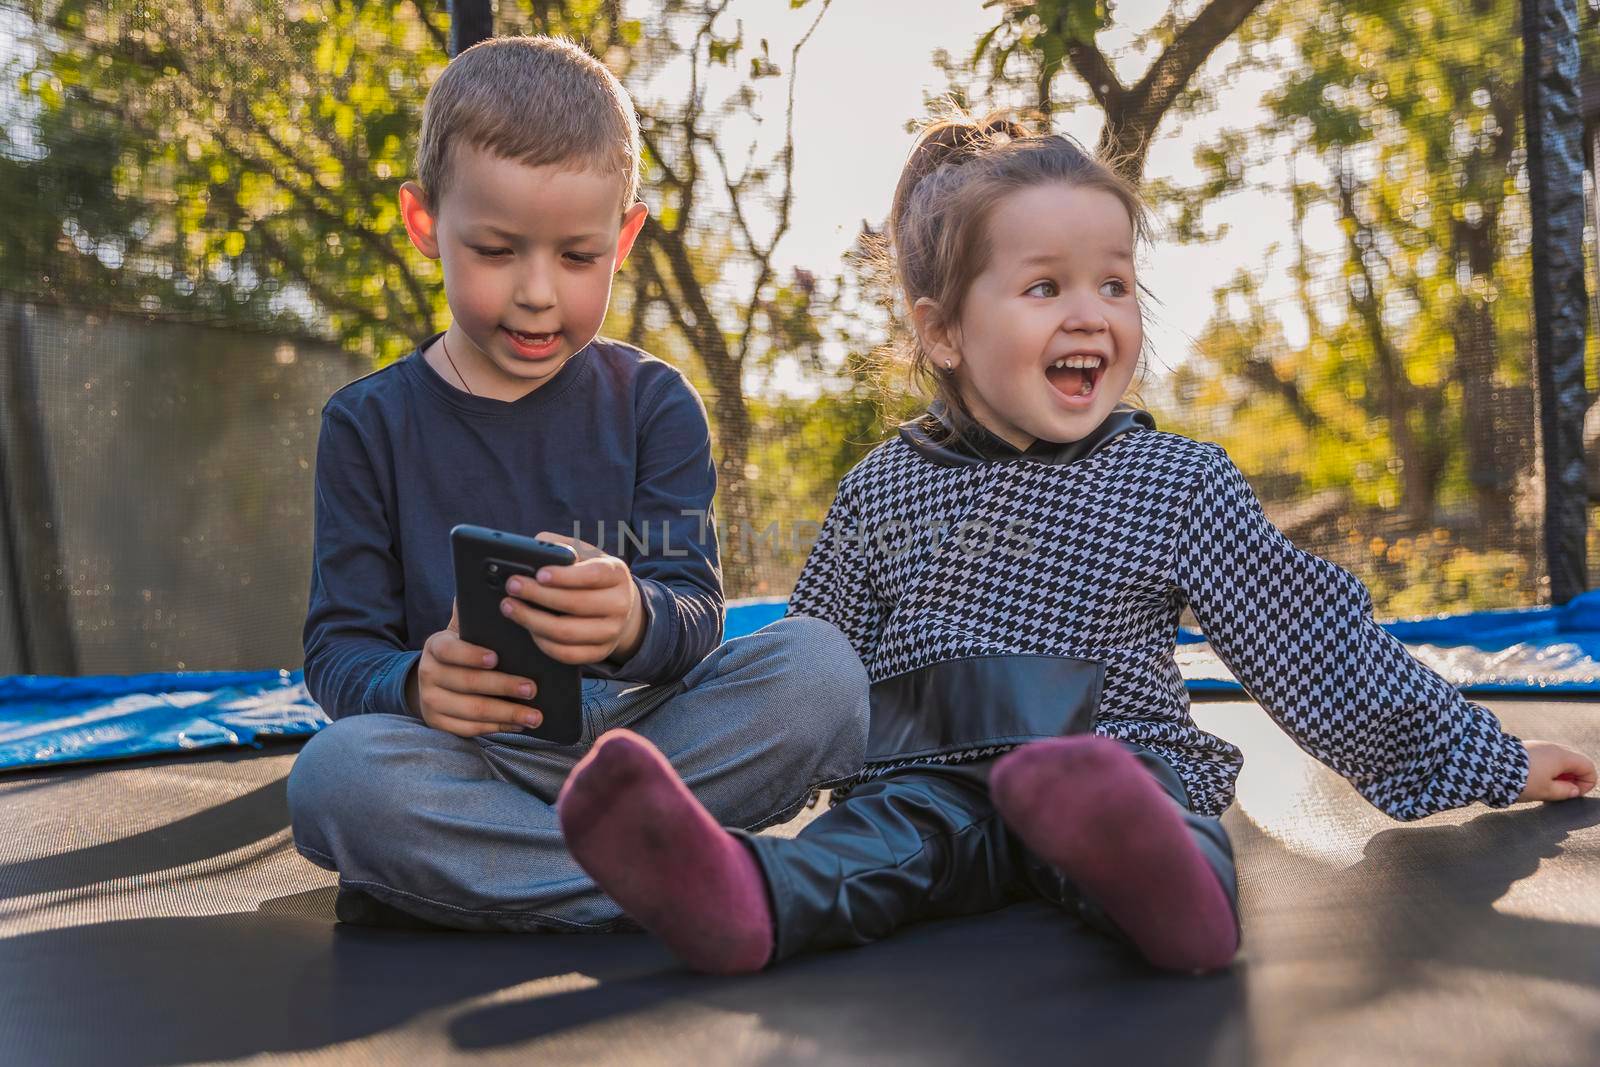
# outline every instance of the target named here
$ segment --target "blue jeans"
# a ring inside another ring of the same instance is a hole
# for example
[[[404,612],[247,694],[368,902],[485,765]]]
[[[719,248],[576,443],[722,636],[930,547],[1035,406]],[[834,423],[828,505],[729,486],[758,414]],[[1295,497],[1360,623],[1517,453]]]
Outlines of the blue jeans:
[[[605,730],[625,726],[654,742],[720,824],[752,830],[785,821],[798,813],[813,790],[850,778],[862,768],[868,728],[868,681],[860,659],[835,626],[800,616],[781,619],[754,633],[723,643],[678,682],[653,686],[586,678],[583,735],[578,745],[562,746],[512,732],[467,739],[437,730],[410,716],[378,714],[339,719],[310,740],[298,756],[287,785],[295,846],[312,863],[339,872],[341,884],[431,923],[474,930],[606,930],[625,925],[622,912],[572,860],[563,843],[553,803],[569,771]]]

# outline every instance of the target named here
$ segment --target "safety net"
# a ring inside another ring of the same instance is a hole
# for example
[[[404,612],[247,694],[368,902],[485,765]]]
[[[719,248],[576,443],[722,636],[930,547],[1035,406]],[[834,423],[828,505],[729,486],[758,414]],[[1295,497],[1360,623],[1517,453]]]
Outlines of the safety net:
[[[450,5],[397,3],[155,4],[135,0],[0,0],[0,675],[84,680],[2,690],[4,763],[201,746],[317,728],[297,679],[311,555],[311,485],[321,405],[338,386],[400,357],[448,319],[437,266],[407,243],[393,193],[410,169],[424,92],[448,60]],[[1222,444],[1250,479],[1270,517],[1297,543],[1361,577],[1381,619],[1442,618],[1392,627],[1426,660],[1468,690],[1594,691],[1596,645],[1587,600],[1551,607],[1537,410],[1521,4],[1382,0],[1265,0],[1205,62],[1141,142],[1134,170],[1159,222],[1146,273],[1149,352],[1137,395],[1164,428]],[[896,296],[861,253],[881,226],[893,175],[858,240],[833,259],[796,264],[775,251],[794,239],[790,207],[808,194],[796,162],[831,149],[795,135],[789,101],[826,87],[828,21],[849,15],[800,3],[760,41],[720,5],[505,1],[495,8],[496,32],[562,32],[604,59],[636,96],[646,134],[643,192],[653,219],[616,284],[606,330],[677,365],[702,393],[714,435],[729,636],[779,613],[841,475],[924,403],[881,365]],[[1042,4],[974,4],[993,25],[943,41],[947,94],[970,105],[1013,104],[1093,143],[1107,103],[1052,51]],[[1173,39],[1171,18],[1100,8],[1102,42],[1125,75]],[[1195,691],[1232,684],[1196,635],[1181,634],[1179,656]],[[1597,63],[1593,5],[1579,13],[1587,72]],[[94,690],[113,675],[131,688]]]

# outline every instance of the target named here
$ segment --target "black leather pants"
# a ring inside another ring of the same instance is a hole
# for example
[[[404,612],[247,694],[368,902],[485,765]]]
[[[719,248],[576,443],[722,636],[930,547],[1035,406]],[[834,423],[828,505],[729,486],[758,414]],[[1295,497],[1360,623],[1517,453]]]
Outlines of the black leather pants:
[[[1062,875],[1032,855],[1002,823],[990,799],[987,782],[992,760],[956,765],[919,765],[897,770],[853,788],[848,797],[816,819],[792,840],[741,834],[762,867],[769,887],[775,923],[775,961],[803,951],[865,944],[885,937],[899,927],[914,921],[987,912],[1018,901],[1042,897],[1079,915],[1086,923],[1118,939],[1128,940],[1093,902],[1082,897]],[[1237,909],[1236,877],[1231,846],[1219,820],[1189,813],[1184,788],[1169,764],[1146,749],[1127,745],[1183,810],[1192,835]]]

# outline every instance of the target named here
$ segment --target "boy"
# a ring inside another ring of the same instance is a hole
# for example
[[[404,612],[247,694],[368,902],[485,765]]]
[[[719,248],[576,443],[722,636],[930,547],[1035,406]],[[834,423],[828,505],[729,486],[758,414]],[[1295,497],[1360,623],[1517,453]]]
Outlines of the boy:
[[[337,912],[344,921],[438,924],[471,929],[612,929],[623,917],[565,852],[553,804],[566,775],[603,731],[624,724],[652,738],[708,807],[729,824],[755,828],[789,818],[815,788],[858,771],[866,742],[867,684],[859,659],[835,627],[796,617],[719,646],[723,604],[711,506],[715,476],[703,404],[680,372],[632,347],[598,339],[612,283],[647,217],[637,198],[639,135],[630,100],[610,71],[573,45],[544,37],[483,41],[452,60],[426,99],[415,178],[400,189],[401,214],[415,248],[441,263],[452,324],[406,357],[339,390],[326,405],[317,456],[314,566],[305,636],[306,687],[335,721],[305,746],[287,783],[296,848],[311,861],[341,874]],[[514,698],[536,696],[529,681],[495,671],[493,654],[457,636],[448,530],[464,522],[563,541],[578,550],[579,562],[509,587],[502,606],[551,657],[584,667],[584,734],[578,746],[558,746],[520,732],[540,719]]]

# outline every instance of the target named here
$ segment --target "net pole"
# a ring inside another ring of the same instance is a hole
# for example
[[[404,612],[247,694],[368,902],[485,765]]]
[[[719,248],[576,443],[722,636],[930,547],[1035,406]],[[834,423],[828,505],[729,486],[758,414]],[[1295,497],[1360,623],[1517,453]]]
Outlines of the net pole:
[[[450,54],[452,58],[463,50],[493,35],[493,14],[490,0],[450,0],[449,7],[451,20],[450,41]]]
[[[1583,271],[1583,124],[1579,103],[1578,0],[1522,0],[1525,103],[1532,225],[1532,258],[1537,372],[1545,499],[1545,546],[1552,604],[1563,604],[1587,588],[1586,557],[1587,482],[1581,433],[1589,401],[1585,383],[1584,354],[1588,302]]]
[[[1581,102],[1585,132],[1586,157],[1585,162],[1591,177],[1591,188],[1595,193],[1591,206],[1595,238],[1595,262],[1600,265],[1600,73],[1595,73],[1584,79],[1581,89]],[[1591,500],[1600,499],[1600,485],[1590,484]],[[1600,331],[1600,317],[1595,317],[1591,320],[1596,329]],[[1597,304],[1600,304],[1600,294],[1597,294]],[[1592,307],[1591,311],[1600,310]]]

